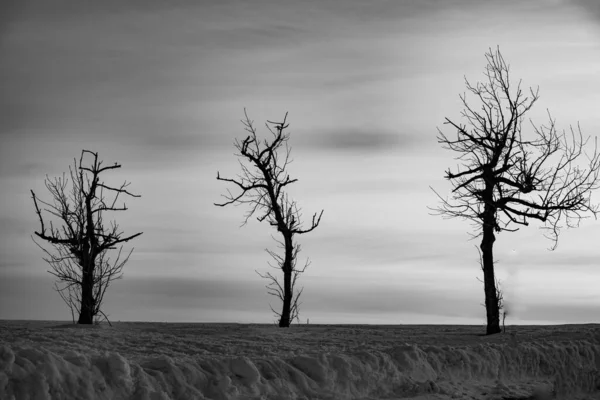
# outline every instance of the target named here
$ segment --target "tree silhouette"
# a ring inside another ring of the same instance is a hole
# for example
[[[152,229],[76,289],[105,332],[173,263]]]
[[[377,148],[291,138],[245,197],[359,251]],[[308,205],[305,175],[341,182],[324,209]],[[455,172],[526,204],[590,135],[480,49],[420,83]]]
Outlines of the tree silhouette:
[[[444,148],[456,152],[461,163],[456,172],[447,169],[445,176],[452,184],[451,200],[444,199],[436,192],[442,204],[433,210],[444,217],[452,218],[456,217],[471,221],[476,232],[472,238],[481,237],[481,252],[487,321],[487,334],[500,333],[498,292],[495,285],[493,247],[497,232],[519,230],[515,225],[527,226],[531,219],[541,221],[549,239],[553,242],[551,250],[556,248],[560,231],[564,226],[575,227],[590,213],[596,217],[599,206],[591,204],[590,195],[599,185],[600,156],[597,150],[597,139],[592,147],[593,153],[586,152],[589,137],[584,140],[579,127],[570,129],[570,134],[558,132],[554,121],[548,111],[549,121],[547,125],[536,126],[531,122],[533,133],[527,137],[522,136],[522,124],[524,116],[539,99],[539,88],[535,91],[530,88],[526,96],[521,89],[521,81],[516,87],[512,86],[509,77],[509,67],[498,49],[493,53],[491,49],[485,55],[487,62],[484,82],[472,86],[465,77],[467,90],[475,96],[480,106],[470,107],[465,94],[460,95],[464,108],[461,114],[466,121],[466,126],[445,118],[445,123],[456,129],[456,137],[451,139],[439,130],[438,141]]]
[[[252,122],[244,109],[245,119],[241,121],[249,135],[241,142],[236,138],[234,145],[239,152],[238,157],[242,172],[234,179],[222,178],[217,172],[217,179],[235,184],[242,191],[236,196],[229,191],[223,196],[227,201],[214,204],[222,207],[232,204],[250,204],[250,209],[246,214],[242,227],[253,215],[258,214],[257,221],[266,221],[281,233],[283,240],[277,242],[283,250],[283,255],[279,255],[270,250],[266,250],[276,262],[278,266],[268,265],[283,272],[283,284],[271,273],[257,274],[271,282],[267,285],[268,293],[279,298],[282,302],[282,310],[280,314],[271,307],[272,311],[278,316],[280,327],[289,327],[291,322],[299,316],[299,300],[302,290],[295,291],[298,276],[309,264],[308,260],[302,269],[296,267],[300,245],[294,241],[295,235],[304,234],[312,231],[319,225],[323,212],[313,215],[310,227],[303,230],[301,221],[302,213],[296,202],[285,193],[284,188],[298,180],[289,178],[286,168],[290,162],[289,133],[284,132],[288,127],[286,114],[282,122],[270,122],[265,124],[273,136],[271,141],[265,139],[262,143],[258,138]],[[251,167],[246,166],[241,160],[247,161]]]
[[[125,182],[119,187],[110,187],[100,180],[99,175],[104,171],[121,168],[120,164],[102,166],[103,162],[98,160],[98,153],[83,149],[79,161],[74,160],[74,166],[69,168],[71,180],[71,189],[66,174],[53,180],[47,177],[44,184],[54,199],[51,203],[41,200],[31,191],[36,213],[40,219],[41,231],[35,231],[35,235],[51,244],[54,251],[49,251],[34,241],[48,255],[44,259],[51,267],[49,273],[57,277],[62,286],[54,285],[56,289],[73,313],[78,312],[78,324],[92,324],[94,316],[101,314],[107,319],[101,308],[105,293],[111,282],[122,277],[122,269],[132,253],[133,249],[121,260],[122,244],[119,249],[115,260],[111,262],[108,251],[116,249],[115,245],[126,242],[142,234],[142,232],[124,238],[116,221],[111,221],[106,225],[102,214],[107,211],[127,211],[125,204],[121,207],[116,206],[118,198],[122,194],[134,197],[141,197],[126,190],[129,184]],[[38,202],[45,206],[44,211],[56,218],[61,227],[55,227],[54,222],[50,219],[48,229]],[[86,154],[93,156],[93,161],[90,166],[83,166],[83,159]],[[112,201],[106,201],[105,192],[114,194]]]

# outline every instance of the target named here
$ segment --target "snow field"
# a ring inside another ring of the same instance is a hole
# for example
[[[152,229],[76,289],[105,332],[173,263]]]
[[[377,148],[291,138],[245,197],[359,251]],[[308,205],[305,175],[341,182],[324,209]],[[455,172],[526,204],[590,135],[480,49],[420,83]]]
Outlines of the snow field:
[[[361,342],[368,342],[369,334],[373,339],[373,346],[363,345],[358,348],[333,348],[317,351],[307,345],[308,334],[312,334],[315,348],[318,334],[327,342],[325,333],[335,334],[329,345],[342,344],[345,328],[290,330],[286,333],[271,327],[248,327],[248,337],[272,338],[275,346],[283,344],[281,338],[288,334],[290,343],[299,342],[297,348],[279,353],[261,354],[254,349],[224,355],[213,352],[198,354],[169,353],[168,347],[161,354],[133,352],[133,347],[148,344],[138,339],[124,354],[104,349],[96,350],[91,342],[86,350],[81,347],[81,339],[93,339],[106,344],[108,338],[123,339],[135,337],[136,330],[124,328],[98,330],[86,329],[61,329],[58,342],[39,345],[39,329],[29,329],[10,342],[5,341],[5,335],[0,336],[0,399],[12,400],[29,399],[147,399],[152,400],[189,399],[397,399],[527,399],[536,394],[536,399],[585,399],[600,398],[600,344],[595,328],[582,337],[574,335],[557,335],[521,341],[509,335],[493,340],[458,334],[453,341],[441,336],[436,342],[434,332],[417,344],[405,341],[411,336],[396,328],[395,336],[400,342],[382,340],[376,328],[349,330],[360,335]],[[221,337],[203,337],[203,329],[187,331],[200,342],[228,341],[229,347],[245,335],[227,336],[227,326],[222,326]],[[154,333],[154,339],[169,347],[177,348],[169,326],[161,328],[164,335]],[[69,349],[69,335],[76,349]]]

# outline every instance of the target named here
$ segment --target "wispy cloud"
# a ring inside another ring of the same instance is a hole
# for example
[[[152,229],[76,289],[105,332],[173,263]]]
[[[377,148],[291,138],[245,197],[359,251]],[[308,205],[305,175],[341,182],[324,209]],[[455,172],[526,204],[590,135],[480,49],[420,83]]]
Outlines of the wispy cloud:
[[[406,150],[419,143],[416,137],[399,132],[387,131],[375,128],[371,130],[361,130],[354,128],[347,129],[333,130],[325,130],[304,136],[300,134],[294,136],[293,140],[295,145],[304,146],[308,146],[320,150],[335,152],[356,152],[362,154],[383,151],[390,151],[391,149]]]
[[[596,22],[600,24],[600,2],[593,0],[576,0],[572,3],[582,8],[584,14],[588,16],[596,19]],[[558,0],[560,2],[569,4],[570,2],[566,0]]]

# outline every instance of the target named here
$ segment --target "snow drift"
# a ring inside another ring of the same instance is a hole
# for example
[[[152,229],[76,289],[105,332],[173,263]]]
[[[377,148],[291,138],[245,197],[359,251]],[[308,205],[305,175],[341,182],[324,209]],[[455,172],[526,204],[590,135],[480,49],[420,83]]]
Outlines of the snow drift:
[[[99,327],[76,328],[48,323],[30,324],[4,321],[0,334],[0,399],[143,399],[156,400],[181,399],[445,399],[600,399],[600,331],[597,326],[533,327],[512,327],[513,333],[484,337],[473,334],[479,327],[407,327],[321,326],[295,327],[285,330],[265,325],[205,324],[154,324],[132,323],[116,324],[114,328]]]

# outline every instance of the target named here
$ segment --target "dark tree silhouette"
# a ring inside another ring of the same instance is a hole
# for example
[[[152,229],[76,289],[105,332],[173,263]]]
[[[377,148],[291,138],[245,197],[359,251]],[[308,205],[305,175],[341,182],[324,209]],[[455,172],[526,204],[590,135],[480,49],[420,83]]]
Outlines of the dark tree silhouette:
[[[283,272],[283,284],[271,273],[257,274],[271,282],[267,285],[268,293],[279,298],[283,302],[281,314],[271,309],[278,316],[280,327],[289,327],[291,322],[299,317],[299,297],[303,290],[295,291],[298,276],[309,265],[308,260],[302,269],[295,267],[300,247],[294,240],[295,235],[307,233],[313,230],[319,225],[323,212],[313,215],[310,227],[306,229],[302,228],[300,209],[295,201],[290,199],[284,191],[285,187],[297,181],[290,178],[286,170],[287,165],[291,162],[288,142],[290,135],[284,131],[287,127],[287,112],[282,123],[268,121],[266,125],[273,136],[271,141],[265,139],[261,144],[252,122],[244,109],[245,119],[241,121],[249,134],[241,143],[237,138],[234,145],[239,152],[241,172],[236,179],[223,178],[217,173],[217,179],[235,184],[241,191],[238,195],[234,195],[228,190],[227,195],[222,195],[227,201],[214,204],[222,207],[232,204],[250,204],[250,209],[246,214],[242,227],[253,215],[258,214],[257,221],[266,221],[281,233],[283,240],[277,242],[283,250],[283,256],[267,250],[278,266],[268,265]],[[246,166],[241,160],[247,161],[251,167]]]
[[[548,111],[549,121],[547,125],[536,126],[531,121],[532,133],[526,137],[522,133],[523,117],[539,99],[539,90],[529,89],[527,96],[521,89],[521,81],[516,87],[510,86],[509,69],[498,48],[494,53],[491,49],[485,55],[487,62],[484,82],[472,86],[465,77],[467,90],[474,95],[479,105],[475,107],[470,106],[464,93],[461,97],[464,108],[461,114],[466,121],[466,126],[446,118],[445,122],[457,132],[455,138],[449,138],[438,129],[438,142],[444,148],[456,152],[461,163],[456,172],[447,170],[445,178],[452,182],[451,200],[444,199],[436,192],[442,204],[433,209],[446,218],[458,217],[472,222],[476,233],[473,238],[481,237],[481,256],[484,279],[485,303],[487,318],[487,334],[500,333],[498,289],[495,285],[493,247],[497,232],[518,230],[515,225],[527,226],[532,219],[540,221],[553,243],[551,250],[556,248],[561,227],[577,227],[580,220],[590,214],[597,216],[598,206],[591,203],[590,193],[599,186],[600,157],[597,150],[597,141],[588,149],[589,137],[584,140],[579,126],[568,134],[557,130],[554,120]]]
[[[124,203],[122,207],[116,206],[120,194],[136,197],[142,197],[126,191],[129,183],[125,182],[119,187],[110,187],[100,180],[99,175],[104,171],[121,168],[120,164],[102,166],[103,162],[98,160],[98,154],[88,150],[82,150],[80,160],[74,160],[74,166],[70,167],[71,187],[65,174],[52,180],[46,176],[45,185],[53,198],[52,202],[41,201],[31,190],[32,196],[41,227],[41,231],[35,231],[35,235],[51,244],[54,251],[49,251],[34,241],[48,255],[44,259],[51,267],[49,273],[57,277],[62,286],[54,285],[56,289],[73,313],[79,313],[78,324],[92,324],[95,316],[101,314],[108,320],[101,307],[105,293],[111,282],[122,277],[122,269],[134,249],[123,259],[121,259],[122,244],[119,249],[115,260],[111,262],[108,251],[116,249],[115,245],[126,242],[142,234],[142,232],[125,237],[114,220],[106,224],[102,214],[106,211],[123,211],[128,210]],[[49,230],[38,203],[46,207],[44,211],[55,217],[56,221],[49,220]],[[83,166],[83,159],[86,154],[94,156],[90,166]],[[106,199],[105,192],[115,195],[111,202]],[[53,226],[57,220],[61,227]]]

